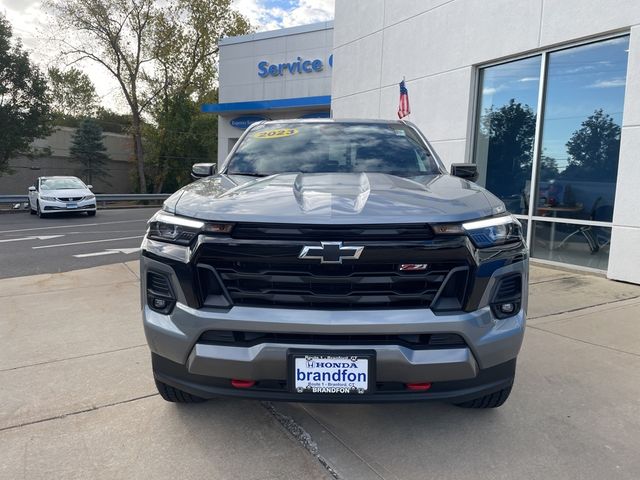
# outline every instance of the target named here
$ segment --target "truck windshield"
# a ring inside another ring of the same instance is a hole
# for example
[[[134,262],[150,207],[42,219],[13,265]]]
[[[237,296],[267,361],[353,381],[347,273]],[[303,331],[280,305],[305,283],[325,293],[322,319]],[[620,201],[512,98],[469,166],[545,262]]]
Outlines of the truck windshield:
[[[305,123],[284,122],[259,126],[251,130],[238,147],[228,165],[227,174],[266,176],[281,173],[299,172],[304,173],[350,172],[385,173],[404,177],[441,174],[437,163],[416,133],[410,128],[401,124]]]

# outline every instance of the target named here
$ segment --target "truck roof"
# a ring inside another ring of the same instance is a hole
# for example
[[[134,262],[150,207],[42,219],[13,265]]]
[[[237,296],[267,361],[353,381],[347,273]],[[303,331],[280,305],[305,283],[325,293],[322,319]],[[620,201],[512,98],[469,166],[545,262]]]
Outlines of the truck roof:
[[[259,122],[257,122],[253,125],[259,125],[257,124],[265,125],[281,123],[299,123],[303,124],[310,123],[341,123],[366,124],[407,125],[408,122],[401,120],[377,119],[355,118],[336,119],[330,118],[310,118],[306,119],[284,119],[266,120]]]

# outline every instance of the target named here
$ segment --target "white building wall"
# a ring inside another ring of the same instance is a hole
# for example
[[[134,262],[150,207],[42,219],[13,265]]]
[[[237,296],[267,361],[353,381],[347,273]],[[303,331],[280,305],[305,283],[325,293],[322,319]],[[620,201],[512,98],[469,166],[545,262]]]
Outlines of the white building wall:
[[[329,96],[331,92],[331,82],[332,68],[329,64],[329,58],[332,53],[333,41],[333,21],[229,38],[220,41],[219,80],[219,104],[323,96]],[[222,163],[229,150],[229,140],[239,137],[243,131],[229,124],[230,119],[243,115],[259,114],[271,119],[298,117],[313,110],[297,110],[293,109],[285,111],[249,111],[226,113],[219,116],[218,139],[218,161]],[[286,71],[280,76],[259,77],[258,63],[265,60],[270,64],[276,64],[296,61],[298,57],[304,60],[320,59],[323,63],[323,69],[319,72],[292,74]]]
[[[447,165],[471,160],[477,71],[479,65],[536,52],[547,48],[617,32],[631,31],[623,129],[608,277],[640,284],[640,163],[637,153],[640,149],[640,0],[337,0],[334,27],[334,54],[336,59],[332,82],[332,111],[334,118],[363,117],[395,119],[399,93],[398,84],[405,76],[412,108],[410,119],[423,130]]]
[[[219,79],[219,102],[223,103],[330,95],[331,91],[331,68],[327,62],[332,50],[333,40],[332,21],[323,23],[224,39],[220,42]],[[258,62],[265,61],[274,64],[296,61],[297,57],[305,59],[321,59],[324,64],[323,70],[319,72],[296,74],[285,73],[277,77],[270,76],[263,78],[258,76]]]
[[[640,25],[631,29],[623,121],[616,191],[616,201],[614,211],[612,239],[608,276],[615,279],[640,283]]]

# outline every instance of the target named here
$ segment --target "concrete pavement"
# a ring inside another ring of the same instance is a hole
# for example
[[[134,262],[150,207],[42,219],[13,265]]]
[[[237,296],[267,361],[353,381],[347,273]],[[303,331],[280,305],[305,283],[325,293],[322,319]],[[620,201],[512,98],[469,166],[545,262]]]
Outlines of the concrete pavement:
[[[327,478],[326,470],[297,442],[292,439],[269,411],[256,402],[218,401],[187,407],[168,404],[159,397],[152,380],[150,363],[139,316],[137,261],[63,273],[0,280],[0,329],[3,333],[0,354],[0,383],[3,387],[0,399],[0,479],[73,479],[168,478],[172,475],[182,478],[318,479]]]
[[[171,405],[159,399],[151,378],[149,358],[139,318],[137,263],[129,262],[61,273],[0,280],[0,386],[0,479],[103,478],[167,478],[173,475],[189,478],[242,479],[330,478],[330,469],[341,479],[399,478],[470,479],[496,478],[559,479],[640,478],[640,328],[640,287],[608,281],[604,278],[534,266],[531,275],[530,319],[513,395],[503,407],[494,411],[463,410],[443,404],[357,405],[266,404],[222,399],[199,405]]]

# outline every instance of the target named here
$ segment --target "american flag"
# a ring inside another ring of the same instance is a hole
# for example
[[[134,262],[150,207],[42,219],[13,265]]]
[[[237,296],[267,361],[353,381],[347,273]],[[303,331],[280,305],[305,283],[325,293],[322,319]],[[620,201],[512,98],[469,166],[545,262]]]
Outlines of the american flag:
[[[399,83],[400,89],[400,94],[398,110],[398,117],[401,119],[411,113],[409,103],[408,90],[406,87],[404,79]]]

